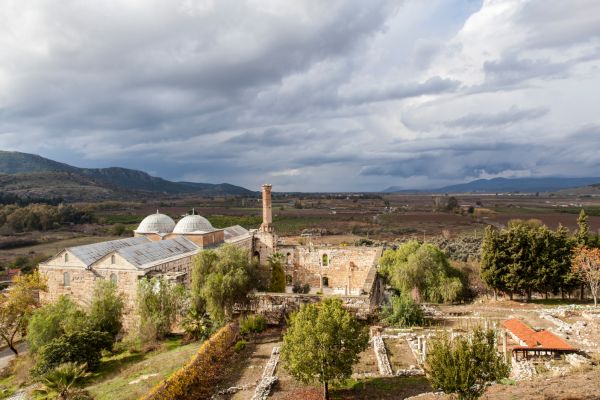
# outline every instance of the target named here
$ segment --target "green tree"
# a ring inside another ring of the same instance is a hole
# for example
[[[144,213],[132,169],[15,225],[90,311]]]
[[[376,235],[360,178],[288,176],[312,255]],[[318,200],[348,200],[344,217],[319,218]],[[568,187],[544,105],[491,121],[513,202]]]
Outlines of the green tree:
[[[540,222],[535,220],[526,221],[514,220],[509,222],[507,229],[498,230],[491,227],[486,228],[482,245],[481,262],[481,276],[483,281],[495,291],[508,292],[512,299],[513,293],[525,293],[530,300],[533,292],[548,293],[556,293],[571,289],[577,284],[577,280],[570,270],[570,256],[574,243],[566,228],[559,226],[556,231],[552,231]]]
[[[581,209],[579,216],[577,220],[578,229],[575,236],[577,241],[579,245],[587,245],[589,238],[589,227],[587,214],[586,214],[584,209]]]
[[[398,296],[391,296],[389,304],[384,305],[381,314],[383,320],[393,326],[398,327],[406,327],[423,325],[424,319],[424,313],[420,306],[409,296],[405,294],[402,294]]]
[[[113,282],[109,280],[98,280],[95,286],[92,300],[89,311],[89,325],[92,330],[100,331],[109,333],[115,340],[122,327],[122,319],[124,304],[124,299],[122,294],[117,292],[117,285]]]
[[[15,355],[18,356],[18,352],[15,346],[15,341],[18,335],[25,336],[28,322],[33,312],[39,305],[37,292],[40,290],[46,290],[46,280],[36,271],[29,275],[18,276],[13,279],[13,285],[10,290],[6,291],[0,295],[0,336]]]
[[[284,336],[281,357],[284,362],[284,366],[292,376],[305,384],[317,380],[323,384],[325,399],[329,399],[328,384],[349,378],[352,372],[352,367],[358,360],[358,356],[361,351],[365,350],[368,344],[368,334],[366,329],[347,311],[343,308],[342,303],[339,299],[325,299],[322,303],[303,305],[298,312],[290,317],[289,326]]]
[[[38,309],[32,315],[27,328],[27,340],[30,352],[34,354],[38,352],[41,347],[66,333],[71,333],[83,329],[87,326],[88,320],[86,314],[69,298],[65,296],[61,296],[55,303],[49,303]]]
[[[462,294],[463,288],[459,271],[451,267],[445,254],[435,245],[428,243],[421,244],[416,241],[411,241],[401,245],[397,250],[386,250],[380,262],[382,266],[382,273],[396,290],[402,293],[412,293],[416,299],[432,302],[450,302],[458,300]]]
[[[269,289],[270,293],[271,292],[285,293],[286,283],[285,272],[283,266],[284,255],[280,253],[276,253],[268,258],[268,263],[271,270],[271,277]]]
[[[140,318],[140,332],[143,340],[146,341],[158,340],[164,338],[170,332],[173,325],[183,306],[185,299],[185,291],[182,285],[172,283],[161,277],[154,277],[150,279],[146,278],[140,279],[138,283],[137,297],[138,311]]]
[[[226,244],[215,250],[204,250],[195,257],[192,273],[192,299],[196,304],[203,303],[212,319],[217,322],[222,322],[231,317],[234,304],[245,302],[247,298],[247,294],[256,287],[258,280],[258,265],[250,259],[248,251],[233,245]]]
[[[471,333],[471,337],[460,336],[452,338],[446,333],[437,338],[433,341],[426,359],[426,369],[433,388],[438,388],[449,394],[456,394],[460,400],[478,399],[484,392],[489,383],[508,377],[510,370],[502,355],[497,352],[494,331],[478,328]]]

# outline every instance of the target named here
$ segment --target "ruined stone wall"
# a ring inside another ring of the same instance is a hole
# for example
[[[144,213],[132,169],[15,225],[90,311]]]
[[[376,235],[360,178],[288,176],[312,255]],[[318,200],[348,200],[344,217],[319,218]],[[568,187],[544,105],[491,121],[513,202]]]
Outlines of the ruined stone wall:
[[[382,248],[370,247],[298,246],[282,246],[277,249],[286,257],[286,274],[292,277],[292,282],[302,284],[307,283],[312,287],[321,287],[325,277],[328,288],[339,294],[366,294],[365,285],[370,272],[377,264],[382,252]]]
[[[252,245],[252,250],[253,256],[259,255],[261,265],[262,264],[265,264],[270,256],[277,251],[277,237],[272,233],[258,231],[253,234]]]
[[[328,296],[305,294],[262,293],[261,293],[256,293],[250,297],[250,302],[248,305],[238,308],[238,311],[243,311],[256,313],[265,316],[269,324],[281,324],[285,323],[285,317],[292,312],[296,311],[304,304],[308,304],[320,302]],[[366,319],[373,315],[377,312],[378,307],[372,305],[371,300],[369,295],[361,295],[359,296],[331,296],[341,299],[345,308],[354,314],[360,319]]]

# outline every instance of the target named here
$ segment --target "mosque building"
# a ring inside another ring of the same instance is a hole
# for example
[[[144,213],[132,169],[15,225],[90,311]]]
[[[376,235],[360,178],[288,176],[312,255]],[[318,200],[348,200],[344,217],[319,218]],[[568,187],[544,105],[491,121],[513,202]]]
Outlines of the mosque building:
[[[327,293],[347,295],[363,295],[370,292],[375,278],[377,262],[381,253],[380,248],[344,247],[283,246],[279,243],[273,227],[271,196],[271,185],[262,185],[263,221],[259,229],[248,230],[238,225],[220,229],[214,228],[208,220],[194,212],[181,218],[177,223],[170,217],[158,211],[144,218],[134,232],[133,237],[65,248],[53,257],[39,265],[40,272],[48,278],[48,290],[40,295],[42,302],[54,302],[62,295],[68,295],[83,306],[90,304],[96,279],[111,279],[125,297],[124,328],[129,329],[135,321],[136,296],[138,280],[143,277],[161,276],[171,281],[189,285],[194,255],[205,249],[214,249],[228,243],[248,250],[249,254],[264,264],[276,252],[281,252],[285,257],[286,281],[290,292],[293,284],[309,284],[314,292],[318,291]]]

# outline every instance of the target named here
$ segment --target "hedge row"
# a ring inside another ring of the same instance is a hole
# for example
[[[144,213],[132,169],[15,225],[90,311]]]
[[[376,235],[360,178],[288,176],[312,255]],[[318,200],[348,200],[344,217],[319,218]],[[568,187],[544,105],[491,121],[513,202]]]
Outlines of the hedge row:
[[[165,400],[188,399],[205,399],[210,398],[219,378],[219,372],[223,367],[223,363],[233,352],[232,347],[239,336],[239,328],[237,324],[231,323],[222,328],[204,343],[188,363],[165,380],[153,388],[142,400]]]

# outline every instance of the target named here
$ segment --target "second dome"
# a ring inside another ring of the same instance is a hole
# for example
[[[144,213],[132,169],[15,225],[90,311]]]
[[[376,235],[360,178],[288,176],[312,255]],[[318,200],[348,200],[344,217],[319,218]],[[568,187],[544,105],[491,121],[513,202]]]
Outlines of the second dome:
[[[192,214],[194,215],[187,215],[177,222],[174,229],[173,228],[173,233],[177,234],[181,234],[197,232],[209,232],[214,231],[214,229],[210,222],[205,218],[199,215]]]

